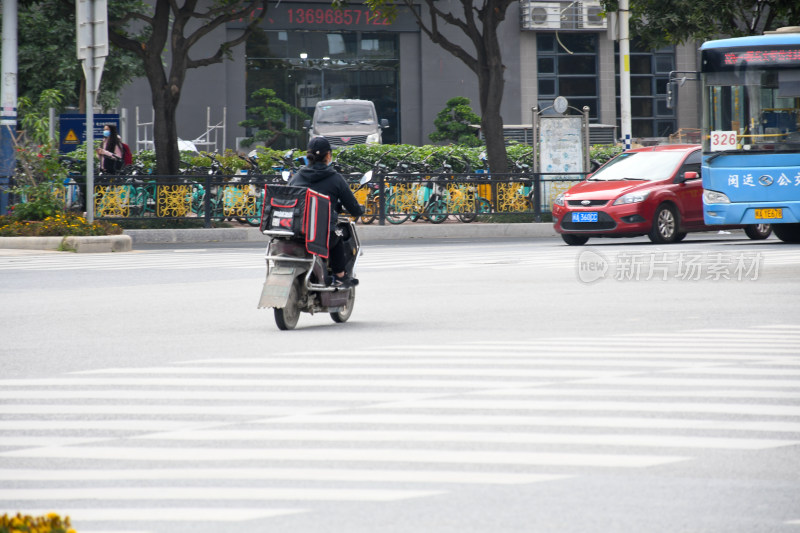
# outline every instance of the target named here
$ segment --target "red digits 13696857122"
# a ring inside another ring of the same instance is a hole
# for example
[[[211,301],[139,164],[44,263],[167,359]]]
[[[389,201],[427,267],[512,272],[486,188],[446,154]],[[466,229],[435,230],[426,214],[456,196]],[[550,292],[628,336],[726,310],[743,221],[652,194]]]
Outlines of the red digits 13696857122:
[[[290,24],[324,25],[342,25],[346,26],[357,25],[370,25],[387,26],[392,24],[378,11],[373,11],[362,9],[346,9],[322,8],[288,8],[287,12],[288,16],[288,20]]]

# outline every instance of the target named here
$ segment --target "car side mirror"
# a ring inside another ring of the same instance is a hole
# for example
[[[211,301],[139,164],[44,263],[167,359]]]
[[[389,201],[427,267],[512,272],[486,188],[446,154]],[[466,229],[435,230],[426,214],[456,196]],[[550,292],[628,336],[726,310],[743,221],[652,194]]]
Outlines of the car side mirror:
[[[692,171],[688,171],[684,173],[682,181],[686,181],[695,180],[699,178],[700,178],[700,174],[696,172]]]
[[[311,127],[311,120],[307,119],[305,119],[303,124],[303,128],[307,130],[308,129]]]
[[[389,122],[388,120],[384,118],[385,119],[380,119],[380,124],[381,128],[385,129],[389,127]]]

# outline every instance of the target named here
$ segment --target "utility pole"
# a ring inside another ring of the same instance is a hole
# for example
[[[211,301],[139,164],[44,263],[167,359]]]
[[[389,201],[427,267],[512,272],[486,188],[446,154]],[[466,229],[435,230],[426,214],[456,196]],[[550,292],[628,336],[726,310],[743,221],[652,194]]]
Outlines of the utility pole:
[[[7,190],[13,176],[15,168],[15,160],[14,139],[17,127],[17,74],[18,70],[17,59],[18,48],[17,39],[17,0],[3,0],[2,47],[2,84],[0,98],[0,216],[8,213],[8,195]]]
[[[629,6],[629,0],[619,0],[619,42],[620,96],[621,130],[621,134],[626,151],[631,148],[631,136],[632,132],[631,121],[631,99],[630,76],[630,47],[629,24],[630,15]]]
[[[86,141],[87,145],[86,168],[86,202],[87,222],[92,223],[94,218],[94,104],[100,83],[105,60],[108,53],[107,0],[77,0],[76,5],[77,45],[77,57],[82,61],[86,84]]]

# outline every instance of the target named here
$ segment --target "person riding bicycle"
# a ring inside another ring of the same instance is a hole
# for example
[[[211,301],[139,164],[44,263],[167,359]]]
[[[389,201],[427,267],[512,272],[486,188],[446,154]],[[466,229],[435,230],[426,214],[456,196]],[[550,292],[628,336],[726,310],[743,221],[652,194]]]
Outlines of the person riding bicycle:
[[[321,136],[312,138],[309,143],[306,157],[308,163],[297,171],[288,182],[289,185],[309,188],[330,198],[331,212],[331,229],[329,241],[330,259],[330,266],[334,276],[331,285],[341,287],[351,287],[358,284],[358,280],[348,276],[346,269],[347,260],[344,243],[339,235],[335,231],[339,213],[343,207],[352,216],[357,218],[363,214],[362,209],[344,178],[335,170],[331,164],[332,159],[331,146],[327,139]]]

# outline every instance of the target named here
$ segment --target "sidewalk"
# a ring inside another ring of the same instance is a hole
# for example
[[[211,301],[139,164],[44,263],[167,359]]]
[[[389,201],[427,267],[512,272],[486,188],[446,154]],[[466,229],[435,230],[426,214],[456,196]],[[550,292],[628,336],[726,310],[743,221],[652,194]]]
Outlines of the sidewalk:
[[[39,251],[68,251],[82,253],[125,252],[136,248],[136,244],[149,244],[233,242],[267,242],[268,238],[262,234],[258,228],[249,227],[225,228],[162,230],[126,230],[123,235],[100,237],[0,237],[0,250]],[[414,223],[407,222],[400,225],[357,225],[358,236],[363,243],[411,239],[523,238],[544,238],[557,236],[551,223],[517,223],[513,224],[483,223],[447,223],[436,225],[424,222]]]
[[[424,222],[402,224],[380,226],[376,224],[368,225],[358,224],[357,229],[359,238],[364,243],[389,240],[422,239],[497,238],[501,237],[522,238],[540,238],[557,236],[551,223],[515,223],[511,224],[491,223],[446,223],[437,225]],[[138,244],[226,242],[267,242],[268,238],[261,233],[257,227],[223,228],[168,230],[126,230],[125,234],[131,237],[134,250]]]

